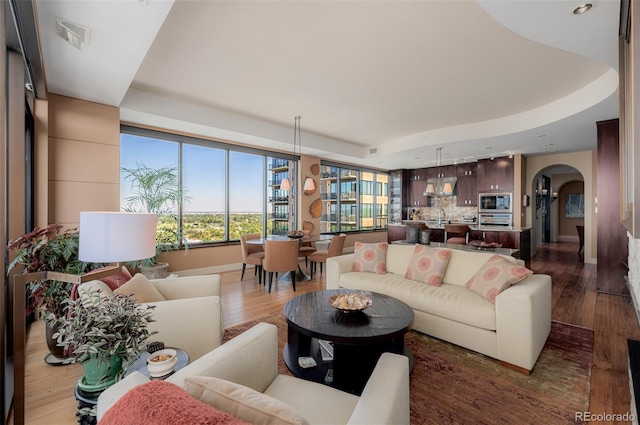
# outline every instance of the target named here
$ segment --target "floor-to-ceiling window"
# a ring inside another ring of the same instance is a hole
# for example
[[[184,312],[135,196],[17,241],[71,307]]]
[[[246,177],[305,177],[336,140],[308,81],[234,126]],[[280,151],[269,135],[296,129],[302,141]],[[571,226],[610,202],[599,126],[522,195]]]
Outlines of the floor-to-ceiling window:
[[[321,232],[326,233],[355,231],[380,229],[387,227],[388,194],[388,173],[361,168],[344,166],[326,162],[321,163],[321,175],[320,192],[323,205],[323,212],[321,218]]]
[[[132,188],[126,172],[144,167],[160,170],[169,170],[175,174],[176,184],[181,196],[178,202],[167,204],[160,217],[158,226],[176,226],[181,241],[191,246],[239,240],[241,235],[246,233],[273,234],[285,234],[292,225],[291,220],[296,191],[284,191],[280,189],[281,179],[294,175],[293,171],[298,158],[284,154],[276,154],[272,152],[161,132],[121,126],[121,208],[131,209]]]

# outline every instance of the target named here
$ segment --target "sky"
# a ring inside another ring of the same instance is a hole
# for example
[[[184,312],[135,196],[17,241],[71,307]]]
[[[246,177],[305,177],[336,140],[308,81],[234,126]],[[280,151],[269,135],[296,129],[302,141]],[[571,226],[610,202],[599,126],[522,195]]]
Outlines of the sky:
[[[183,177],[188,199],[183,208],[184,212],[224,212],[225,186],[225,159],[226,151],[197,145],[183,144]],[[231,151],[229,154],[230,174],[229,198],[230,212],[252,212],[261,213],[263,209],[263,196],[266,186],[263,156]],[[153,168],[178,167],[179,143],[121,133],[120,158],[120,167],[136,168],[138,162]],[[124,199],[130,192],[130,183],[121,183],[121,206]]]

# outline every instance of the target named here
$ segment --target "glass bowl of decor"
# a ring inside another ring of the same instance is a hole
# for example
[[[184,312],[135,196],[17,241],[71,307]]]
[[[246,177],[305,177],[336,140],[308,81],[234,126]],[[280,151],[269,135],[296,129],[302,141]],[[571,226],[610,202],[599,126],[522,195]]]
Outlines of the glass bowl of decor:
[[[351,312],[362,311],[371,306],[372,304],[372,299],[364,295],[356,293],[352,293],[348,294],[343,294],[335,295],[329,298],[329,304],[338,310],[342,312]]]
[[[165,348],[151,353],[147,361],[147,369],[152,377],[161,377],[167,375],[172,372],[177,362],[177,350]]]
[[[296,239],[300,239],[304,237],[305,235],[303,231],[301,230],[293,230],[287,232],[287,236],[290,238]]]

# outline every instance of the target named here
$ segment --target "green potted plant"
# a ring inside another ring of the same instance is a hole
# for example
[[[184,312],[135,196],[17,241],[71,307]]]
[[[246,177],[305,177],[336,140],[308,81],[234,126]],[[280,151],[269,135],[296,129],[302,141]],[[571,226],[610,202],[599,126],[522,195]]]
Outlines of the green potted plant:
[[[123,376],[127,366],[140,357],[142,351],[146,349],[147,339],[157,332],[150,332],[147,327],[152,320],[153,306],[138,304],[128,295],[114,293],[107,296],[100,293],[100,291],[90,290],[75,300],[66,300],[65,314],[58,319],[60,326],[54,336],[58,344],[68,350],[71,360],[83,366],[84,374],[78,382],[80,388],[88,392],[102,391]]]
[[[50,224],[44,228],[36,228],[31,232],[9,242],[7,249],[14,253],[15,257],[8,266],[8,272],[20,265],[24,266],[22,273],[52,271],[73,274],[81,274],[102,266],[102,264],[88,263],[78,260],[79,236],[77,229],[67,229],[62,232],[62,225],[56,224]],[[40,310],[45,320],[46,338],[49,349],[56,358],[64,358],[64,351],[54,343],[51,337],[55,331],[56,319],[64,314],[64,301],[69,298],[71,294],[72,284],[64,282],[49,280],[31,281],[28,286],[29,296],[29,303],[26,310],[27,315]]]
[[[132,263],[131,266],[138,268],[140,272],[149,278],[157,278],[166,277],[169,265],[165,262],[160,262],[159,258],[164,252],[179,249],[181,245],[188,249],[188,241],[183,238],[175,208],[181,200],[186,199],[185,190],[180,188],[177,168],[168,166],[159,168],[148,167],[143,163],[137,163],[135,168],[121,168],[121,172],[124,182],[129,182],[131,186],[131,192],[125,199],[124,211],[131,212],[141,212],[154,213],[158,215],[158,229],[156,235],[156,256]]]

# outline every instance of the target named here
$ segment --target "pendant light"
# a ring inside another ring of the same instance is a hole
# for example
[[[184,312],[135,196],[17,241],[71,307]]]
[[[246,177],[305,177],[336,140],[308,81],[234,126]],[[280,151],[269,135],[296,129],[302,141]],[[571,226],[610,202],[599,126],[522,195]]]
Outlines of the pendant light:
[[[300,116],[296,116],[295,119],[297,131],[297,138],[299,146],[299,152],[300,156],[302,155],[301,148],[302,150],[301,139]],[[303,189],[305,191],[314,191],[316,187],[314,182],[312,178],[308,177],[307,176],[304,182]]]
[[[294,147],[293,154],[295,157],[296,153],[296,145],[300,146],[299,147],[299,153],[301,156],[301,135],[300,122],[301,116],[296,116],[294,119],[294,138],[293,147]],[[303,187],[303,191],[311,191],[315,190],[315,184],[312,178],[306,177]],[[291,191],[291,182],[289,178],[283,178],[280,185],[280,189],[284,191]]]

